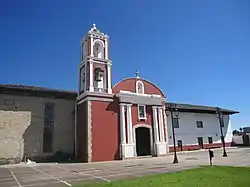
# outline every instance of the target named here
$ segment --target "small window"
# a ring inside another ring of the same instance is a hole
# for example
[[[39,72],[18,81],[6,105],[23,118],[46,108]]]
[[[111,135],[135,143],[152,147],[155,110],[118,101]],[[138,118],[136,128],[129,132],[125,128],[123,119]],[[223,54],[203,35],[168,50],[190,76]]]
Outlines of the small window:
[[[201,121],[196,121],[197,127],[198,128],[203,128],[203,122]]]
[[[139,119],[146,119],[146,106],[144,105],[138,105],[138,113]]]
[[[173,127],[175,128],[179,128],[179,119],[177,118],[173,118]]]
[[[46,103],[45,102],[44,113],[44,120],[43,137],[43,152],[52,152],[53,150],[53,145],[54,127],[54,118],[55,110],[54,112],[55,106],[55,104],[53,103],[48,103],[50,102]]]
[[[55,107],[54,103],[45,103],[44,116],[44,120],[45,124],[52,122],[54,122],[54,111],[55,113],[54,108]]]
[[[213,143],[213,141],[212,137],[208,137],[208,143],[211,144]]]

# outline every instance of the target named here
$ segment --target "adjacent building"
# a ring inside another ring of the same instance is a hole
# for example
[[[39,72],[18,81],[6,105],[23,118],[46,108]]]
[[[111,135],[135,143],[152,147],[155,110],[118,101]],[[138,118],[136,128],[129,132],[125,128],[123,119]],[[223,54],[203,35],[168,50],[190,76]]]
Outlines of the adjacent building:
[[[38,161],[45,161],[52,158],[56,161],[63,157],[65,159],[76,159],[82,162],[91,162],[128,159],[147,155],[156,156],[164,156],[173,150],[173,136],[175,136],[177,146],[179,151],[221,147],[221,128],[225,138],[226,146],[230,146],[232,141],[232,132],[230,120],[231,115],[239,112],[226,109],[220,109],[223,113],[223,127],[220,127],[216,112],[218,108],[205,106],[181,104],[175,103],[174,113],[167,112],[169,104],[163,91],[153,83],[140,77],[139,72],[133,77],[125,79],[113,85],[112,80],[112,61],[109,57],[109,37],[99,31],[94,24],[81,42],[81,55],[79,69],[79,90],[76,92],[22,85],[0,85],[0,159],[18,162],[25,157]],[[171,132],[174,127],[175,133]]]

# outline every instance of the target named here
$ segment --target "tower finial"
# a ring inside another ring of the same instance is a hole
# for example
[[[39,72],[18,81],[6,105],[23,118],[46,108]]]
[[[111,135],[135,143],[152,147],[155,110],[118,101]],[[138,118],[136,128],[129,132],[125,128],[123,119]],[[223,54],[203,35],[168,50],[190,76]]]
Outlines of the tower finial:
[[[135,73],[136,73],[136,78],[140,78],[140,73],[137,69]]]
[[[96,25],[97,24],[93,23],[93,29],[96,29]]]

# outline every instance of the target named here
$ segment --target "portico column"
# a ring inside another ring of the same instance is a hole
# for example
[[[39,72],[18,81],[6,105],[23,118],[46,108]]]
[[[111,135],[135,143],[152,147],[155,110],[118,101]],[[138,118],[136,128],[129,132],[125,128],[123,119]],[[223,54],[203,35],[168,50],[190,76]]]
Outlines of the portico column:
[[[125,105],[121,103],[120,106],[120,124],[121,138],[121,142],[122,144],[126,144],[126,133],[125,122],[125,118],[124,114],[125,110]]]
[[[158,126],[157,111],[157,107],[155,106],[151,107],[153,108],[153,117],[154,131],[155,143],[158,143],[159,141],[159,133]]]
[[[164,138],[165,140],[164,135],[164,131],[163,122],[162,107],[158,107],[158,112],[159,126],[160,138],[160,142],[164,142]]]
[[[128,140],[128,144],[134,143],[133,142],[133,138],[132,123],[131,108],[132,104],[127,104],[127,128]]]
[[[89,81],[90,79],[89,84],[89,91],[92,92],[94,91],[93,82],[93,61],[89,61],[89,69],[90,67],[89,74]]]

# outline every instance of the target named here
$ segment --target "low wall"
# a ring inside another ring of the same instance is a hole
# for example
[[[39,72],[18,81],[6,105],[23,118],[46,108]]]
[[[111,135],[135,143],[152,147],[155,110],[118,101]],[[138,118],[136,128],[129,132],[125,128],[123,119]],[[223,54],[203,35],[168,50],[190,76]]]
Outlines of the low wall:
[[[182,148],[182,150],[181,149],[181,147],[176,146],[176,151],[179,151],[177,152],[182,151],[190,151],[199,150],[202,148],[198,145],[183,145]],[[221,143],[216,143],[212,144],[205,144],[203,145],[204,149],[211,149],[223,147],[223,144]],[[228,143],[225,143],[226,148],[227,147],[231,147],[231,143],[230,142],[226,142]],[[169,151],[172,152],[174,151],[174,147],[172,146],[173,147],[169,147]]]

